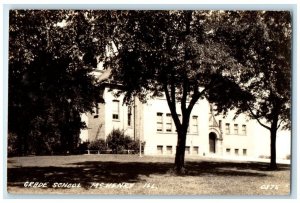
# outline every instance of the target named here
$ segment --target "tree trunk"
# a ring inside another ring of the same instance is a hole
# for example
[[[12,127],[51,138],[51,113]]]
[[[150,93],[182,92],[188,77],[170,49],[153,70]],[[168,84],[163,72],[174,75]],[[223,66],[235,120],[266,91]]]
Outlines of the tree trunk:
[[[277,169],[276,156],[276,138],[277,130],[276,126],[274,127],[272,127],[270,131],[271,133],[270,141],[271,139],[270,146],[270,153],[271,155],[270,160],[271,158],[270,163],[270,168],[271,170],[275,170]]]
[[[181,131],[182,132],[178,131],[178,137],[176,150],[175,161],[175,170],[177,174],[181,174],[184,173],[184,166],[185,152],[186,136],[186,132],[185,132],[181,130]]]

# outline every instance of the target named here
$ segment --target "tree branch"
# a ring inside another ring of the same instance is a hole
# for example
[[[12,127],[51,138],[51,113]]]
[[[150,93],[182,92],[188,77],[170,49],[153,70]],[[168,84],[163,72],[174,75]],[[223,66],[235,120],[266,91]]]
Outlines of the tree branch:
[[[175,88],[174,82],[175,78],[174,79],[174,74],[172,71],[171,78],[171,98],[174,103],[176,103],[176,99]],[[175,107],[176,109],[176,104]]]
[[[167,101],[169,107],[171,112],[172,117],[177,129],[179,129],[180,126],[181,128],[181,124],[177,114],[176,105],[176,100],[171,100],[169,91],[167,86],[167,82],[166,82],[162,84],[164,85],[163,86]],[[171,93],[175,87],[174,85],[172,86],[171,84]]]
[[[212,84],[214,83],[210,83],[209,85],[204,88],[201,92],[199,92],[199,88],[196,84],[194,87],[194,93],[192,99],[189,104],[188,109],[189,112],[191,112],[193,108],[193,107],[195,104],[204,93],[213,86]]]
[[[264,124],[260,121],[258,116],[253,112],[249,104],[246,102],[246,104],[248,108],[248,109],[253,117],[257,120],[260,125],[269,130],[271,130],[271,128]]]
[[[201,91],[201,93],[198,91],[198,87],[197,89],[197,91],[195,87],[194,88],[194,93],[190,102],[187,109],[190,114],[195,104],[198,100],[200,97],[202,92],[204,91]]]
[[[283,119],[281,119],[277,127],[278,130],[280,128],[282,123],[283,123]]]
[[[181,101],[181,109],[183,118],[187,115],[185,115],[186,113],[186,107],[187,91],[188,91],[187,84],[188,86],[187,81],[187,80],[188,79],[184,78],[183,85],[183,89]]]

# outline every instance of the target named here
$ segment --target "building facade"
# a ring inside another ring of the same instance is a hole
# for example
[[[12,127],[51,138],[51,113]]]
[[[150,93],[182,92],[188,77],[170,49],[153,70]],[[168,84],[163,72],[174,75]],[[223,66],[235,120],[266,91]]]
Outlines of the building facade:
[[[145,103],[142,103],[136,98],[130,106],[123,105],[123,96],[115,97],[116,90],[106,87],[103,93],[104,103],[99,103],[93,114],[87,113],[82,116],[82,120],[85,121],[88,128],[83,130],[80,137],[82,141],[92,141],[98,139],[105,139],[113,129],[118,129],[135,139],[145,143],[144,152],[145,155],[157,155],[174,156],[176,151],[177,139],[177,132],[165,97],[159,97],[149,100]],[[270,145],[269,132],[258,124],[255,120],[248,119],[245,115],[241,115],[234,119],[234,112],[229,112],[225,118],[223,115],[216,116],[212,106],[206,99],[197,101],[190,115],[190,122],[186,142],[186,156],[201,156],[244,157],[258,157],[269,156],[270,152]],[[277,158],[284,158],[290,154],[290,131],[281,131],[278,133],[277,152]],[[179,105],[176,109],[180,109]]]

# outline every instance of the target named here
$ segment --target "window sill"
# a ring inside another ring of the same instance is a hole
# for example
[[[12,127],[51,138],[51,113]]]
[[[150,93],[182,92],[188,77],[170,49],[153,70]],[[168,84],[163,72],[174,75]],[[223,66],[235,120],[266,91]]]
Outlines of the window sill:
[[[225,135],[232,136],[246,136],[248,135],[238,134],[229,134],[225,133]]]
[[[197,133],[187,133],[187,135],[196,136],[200,135]]]
[[[156,133],[161,134],[178,134],[175,132],[168,132],[160,131],[156,131]]]

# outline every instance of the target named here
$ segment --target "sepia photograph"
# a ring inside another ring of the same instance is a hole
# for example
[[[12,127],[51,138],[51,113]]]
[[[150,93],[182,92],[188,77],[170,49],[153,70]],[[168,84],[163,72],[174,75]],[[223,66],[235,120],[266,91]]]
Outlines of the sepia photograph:
[[[213,195],[248,196],[252,195],[288,197],[291,193],[292,129],[291,111],[292,79],[292,25],[293,13],[289,10],[124,10],[25,9],[9,9],[8,60],[7,192],[12,195],[53,195],[128,195],[132,196],[175,195]]]

